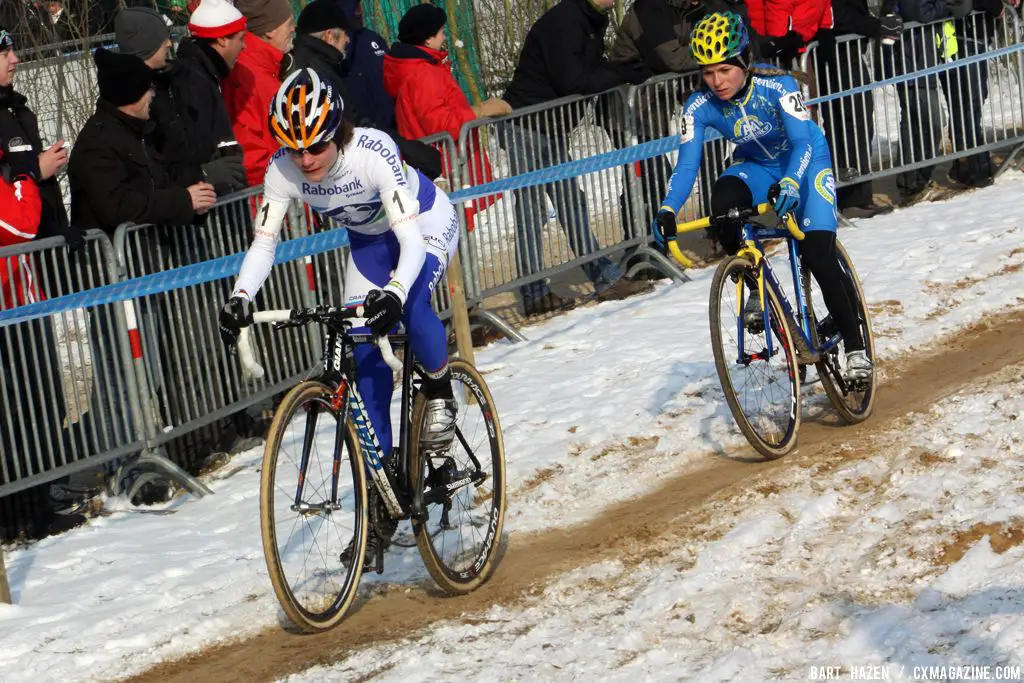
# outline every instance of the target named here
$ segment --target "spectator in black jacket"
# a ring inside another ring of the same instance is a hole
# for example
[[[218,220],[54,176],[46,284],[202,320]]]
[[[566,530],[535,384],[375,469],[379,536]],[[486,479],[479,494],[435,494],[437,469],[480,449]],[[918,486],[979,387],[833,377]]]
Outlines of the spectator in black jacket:
[[[39,186],[42,203],[42,218],[37,238],[64,236],[73,251],[83,244],[78,232],[70,229],[60,189],[55,176],[67,163],[68,153],[63,140],[58,140],[51,145],[44,147],[39,132],[36,116],[27,105],[27,98],[13,88],[13,79],[19,61],[11,34],[4,28],[0,27],[0,145],[5,153],[24,151],[33,151],[37,154]]]
[[[603,38],[609,22],[608,13],[616,0],[562,0],[538,19],[528,32],[513,78],[503,97],[515,110],[567,96],[597,94],[620,85],[641,83],[652,73],[641,61],[611,64],[605,59]],[[586,198],[573,178],[540,187],[531,187],[516,191],[517,260],[520,277],[533,277],[542,267],[543,192],[549,191],[568,234],[570,246],[579,258],[600,249],[589,223]],[[577,122],[558,115],[559,129],[548,129],[527,118],[514,119],[505,130],[504,145],[509,154],[512,174],[519,174],[569,161],[568,136]],[[584,264],[584,272],[594,285],[600,300],[620,299],[649,289],[651,285],[627,280],[615,263],[605,256]],[[552,292],[545,281],[535,281],[520,287],[525,314],[530,315],[566,308],[568,303]],[[632,227],[627,225],[622,227],[628,236]]]
[[[349,18],[340,7],[337,0],[315,0],[304,8],[298,19],[293,49],[282,61],[281,78],[299,68],[312,68],[339,92],[345,105],[345,116],[356,126],[375,128],[385,132],[394,139],[404,160],[431,179],[435,179],[442,175],[441,153],[429,145],[400,136],[395,126],[393,105],[381,114],[385,117],[379,120],[374,118],[375,107],[348,90],[349,80],[345,69],[351,33]]]
[[[183,43],[185,56],[181,59],[170,61],[171,42],[168,28],[161,16],[150,8],[136,7],[122,10],[115,19],[116,38],[121,53],[135,55],[154,71],[155,94],[151,109],[151,119],[155,124],[152,141],[163,159],[171,180],[176,184],[187,186],[203,180],[212,184],[219,194],[227,194],[245,188],[246,182],[240,147],[235,140],[214,67],[207,56],[190,39]]]
[[[98,228],[112,234],[122,222],[186,225],[213,206],[216,200],[215,189],[207,182],[198,182],[188,186],[176,185],[168,175],[164,163],[150,140],[154,126],[148,115],[153,96],[152,83],[153,73],[139,57],[110,52],[100,47],[94,55],[100,98],[95,112],[84,125],[72,154],[69,169],[71,184],[73,224],[80,229]]]
[[[871,142],[874,131],[874,112],[872,92],[867,92],[821,104],[823,126],[831,144],[836,178],[840,181],[849,181],[871,172]],[[861,86],[872,81],[863,55],[874,45],[865,39],[829,45],[819,44],[817,49],[816,76],[818,87],[817,95],[823,96]],[[880,18],[871,15],[866,0],[832,0],[834,31],[836,35],[855,34],[881,40],[890,43],[899,39],[902,32],[902,21],[898,15],[888,14]],[[892,211],[892,207],[874,202],[872,181],[865,181],[837,189],[837,208],[848,218],[866,218]]]

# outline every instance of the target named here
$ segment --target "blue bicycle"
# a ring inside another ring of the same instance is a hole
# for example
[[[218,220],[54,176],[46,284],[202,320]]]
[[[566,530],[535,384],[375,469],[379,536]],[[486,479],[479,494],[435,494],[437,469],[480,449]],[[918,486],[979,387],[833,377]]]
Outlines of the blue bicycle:
[[[754,223],[750,220],[771,210],[771,205],[763,204],[749,209],[733,209],[725,216],[705,218],[678,225],[678,233],[713,227],[718,221],[743,222],[743,248],[719,264],[712,280],[710,296],[710,328],[716,368],[727,403],[740,429],[754,448],[768,459],[786,455],[795,445],[801,417],[800,390],[807,377],[807,366],[814,365],[824,390],[840,417],[851,425],[869,418],[875,398],[875,376],[858,383],[848,382],[842,373],[842,338],[829,315],[815,313],[827,311],[806,266],[801,263],[799,242],[803,237],[791,214],[772,227]],[[842,270],[856,294],[854,303],[869,358],[874,361],[873,335],[861,285],[848,254],[837,239],[836,246]],[[790,262],[793,305],[768,259],[764,242],[785,239]],[[683,258],[675,241],[668,241],[669,250],[681,263]],[[755,296],[756,307],[747,301]],[[753,317],[744,313],[754,309]]]

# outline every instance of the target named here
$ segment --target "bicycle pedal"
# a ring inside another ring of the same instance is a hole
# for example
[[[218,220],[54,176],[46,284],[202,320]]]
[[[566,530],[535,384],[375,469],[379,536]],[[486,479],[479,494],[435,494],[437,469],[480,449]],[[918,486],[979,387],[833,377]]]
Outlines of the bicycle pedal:
[[[378,544],[376,549],[375,566],[374,568],[377,574],[382,574],[384,570],[384,554],[385,550],[383,544]]]

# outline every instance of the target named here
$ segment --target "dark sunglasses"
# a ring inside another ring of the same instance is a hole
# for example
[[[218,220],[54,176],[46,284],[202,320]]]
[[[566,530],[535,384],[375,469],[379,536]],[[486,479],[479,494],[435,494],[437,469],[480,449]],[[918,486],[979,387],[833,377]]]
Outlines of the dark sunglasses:
[[[329,140],[319,142],[304,149],[298,149],[288,148],[287,150],[288,154],[296,158],[300,158],[307,153],[314,156],[323,153],[332,142]]]

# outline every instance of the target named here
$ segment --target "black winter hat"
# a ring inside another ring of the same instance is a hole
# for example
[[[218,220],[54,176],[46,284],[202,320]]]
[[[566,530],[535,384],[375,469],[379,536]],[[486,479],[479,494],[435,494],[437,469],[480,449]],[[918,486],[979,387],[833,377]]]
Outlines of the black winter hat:
[[[100,98],[115,106],[123,106],[138,102],[152,85],[154,72],[137,56],[112,52],[100,47],[94,54]]]
[[[422,45],[428,39],[433,36],[447,24],[447,16],[444,10],[429,4],[418,4],[410,8],[399,22],[398,31],[398,40],[403,43],[414,45]]]
[[[314,0],[303,9],[299,16],[296,27],[297,32],[301,34],[311,34],[333,29],[349,30],[348,18],[335,0]]]

